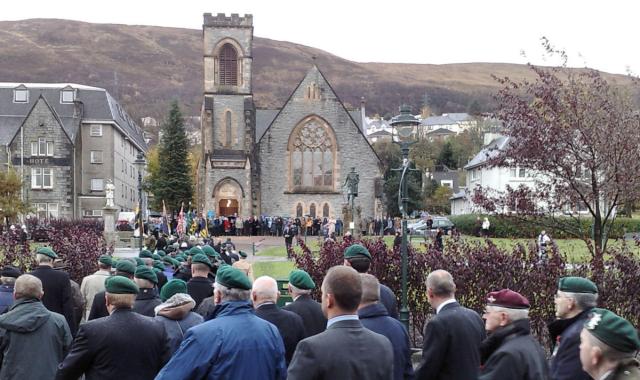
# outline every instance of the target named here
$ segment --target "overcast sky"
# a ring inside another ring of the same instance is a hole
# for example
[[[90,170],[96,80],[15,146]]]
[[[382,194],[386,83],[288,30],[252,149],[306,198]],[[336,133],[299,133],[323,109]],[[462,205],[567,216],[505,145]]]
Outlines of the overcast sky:
[[[640,4],[635,1],[513,0],[445,0],[441,1],[417,0],[371,0],[367,1],[345,0],[306,1],[302,0],[207,0],[149,1],[131,0],[88,1],[84,0],[28,0],[16,1],[2,0],[0,20],[16,20],[30,18],[59,18],[95,22],[163,26],[201,29],[203,13],[251,13],[254,17],[254,34],[259,37],[289,41],[321,49],[350,60],[361,62],[431,63],[496,62],[552,64],[557,62],[542,60],[541,37],[547,36],[556,47],[565,49],[569,53],[571,66],[587,66],[615,73],[640,72],[640,51],[637,38],[639,34],[637,17]]]

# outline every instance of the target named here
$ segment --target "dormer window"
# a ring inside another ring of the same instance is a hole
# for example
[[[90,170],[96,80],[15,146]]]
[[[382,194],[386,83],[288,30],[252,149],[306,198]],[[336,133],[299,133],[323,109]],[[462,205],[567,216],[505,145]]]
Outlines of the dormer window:
[[[74,89],[70,87],[65,87],[67,88],[62,89],[60,93],[60,102],[63,103],[73,103],[75,99],[75,91]]]
[[[27,88],[23,85],[20,86],[14,89],[14,102],[17,103],[28,103],[29,99],[29,92]]]

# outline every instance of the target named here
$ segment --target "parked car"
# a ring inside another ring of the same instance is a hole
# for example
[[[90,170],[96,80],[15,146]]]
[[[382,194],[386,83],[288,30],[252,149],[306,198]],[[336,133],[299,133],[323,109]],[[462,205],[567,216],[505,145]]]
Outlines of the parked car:
[[[42,226],[37,226],[31,233],[31,239],[35,242],[45,242],[49,240],[49,231],[48,227]]]
[[[427,231],[425,227],[425,233],[424,231],[425,236],[430,237],[435,236],[438,228],[442,229],[445,235],[449,235],[454,228],[455,228],[455,224],[446,217],[440,216],[436,216],[432,217],[433,223],[431,229]]]

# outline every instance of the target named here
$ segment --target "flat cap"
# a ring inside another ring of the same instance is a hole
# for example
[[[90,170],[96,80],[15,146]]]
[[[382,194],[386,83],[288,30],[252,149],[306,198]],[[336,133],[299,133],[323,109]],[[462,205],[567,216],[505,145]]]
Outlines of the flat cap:
[[[192,257],[192,263],[200,263],[205,264],[211,268],[213,266],[211,262],[208,257],[205,254],[199,253]]]
[[[116,266],[115,264],[116,271],[128,273],[132,275],[135,273],[136,267],[131,261],[122,259],[117,261]]]
[[[178,293],[187,293],[187,284],[185,281],[178,279],[172,279],[165,284],[162,288],[160,292],[160,297],[163,302],[170,298],[174,295]]]
[[[368,250],[363,245],[359,244],[354,244],[350,246],[344,251],[344,257],[345,259],[354,258],[360,256],[366,257],[370,259],[372,259],[372,257]]]
[[[44,255],[54,259],[58,258],[57,254],[49,247],[41,247],[37,249],[36,253]]]
[[[148,250],[144,249],[146,250],[142,250],[139,254],[139,257],[142,258],[153,258],[152,255],[152,253]]]
[[[316,285],[310,276],[306,271],[302,270],[295,270],[290,273],[289,278],[289,283],[298,289],[307,290],[315,289]]]
[[[105,284],[105,288],[106,292],[114,294],[138,294],[139,290],[138,286],[131,280],[123,276],[119,276],[115,275],[117,276],[112,276],[106,279]]]
[[[3,277],[11,277],[16,278],[23,274],[22,273],[19,269],[13,266],[7,265],[0,270],[0,276]]]
[[[218,270],[216,274],[216,282],[228,288],[232,289],[232,288],[245,290],[249,290],[252,288],[252,284],[246,274],[238,269],[228,265],[222,265]]]
[[[113,262],[111,256],[107,255],[101,255],[98,261],[102,264],[112,266],[113,264]]]
[[[583,327],[602,342],[618,351],[626,353],[631,353],[640,349],[640,341],[637,331],[630,322],[623,318],[608,310],[594,307],[589,318],[585,323]]]
[[[563,292],[578,293],[584,293],[597,294],[598,292],[597,286],[591,281],[585,278],[579,277],[564,277],[559,280],[558,290]]]
[[[150,268],[146,266],[140,266],[136,268],[134,275],[135,278],[144,279],[148,280],[156,284],[158,283],[158,279],[156,273]]]
[[[486,300],[488,306],[495,306],[507,308],[512,309],[529,309],[530,305],[529,301],[522,295],[509,289],[504,289],[494,292],[490,292],[487,296]]]

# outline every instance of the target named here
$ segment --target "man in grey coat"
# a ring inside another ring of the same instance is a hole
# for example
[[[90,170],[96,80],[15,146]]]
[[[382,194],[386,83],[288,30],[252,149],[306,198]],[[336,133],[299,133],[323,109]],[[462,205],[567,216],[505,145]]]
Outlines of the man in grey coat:
[[[55,377],[57,367],[67,353],[72,343],[72,337],[67,323],[63,315],[47,310],[41,301],[43,294],[42,282],[36,277],[28,274],[18,277],[15,283],[14,290],[15,303],[7,313],[0,316],[0,348],[1,360],[0,379],[13,379],[28,380],[51,379]],[[37,366],[34,362],[33,358],[37,358]]]
[[[354,269],[346,266],[335,266],[328,271],[322,285],[322,305],[323,311],[328,319],[327,330],[299,342],[288,370],[288,380],[307,379],[320,379],[363,380],[374,379],[387,380],[393,378],[393,352],[391,342],[385,337],[364,328],[358,318],[357,311],[362,295],[362,288],[360,276]]]

